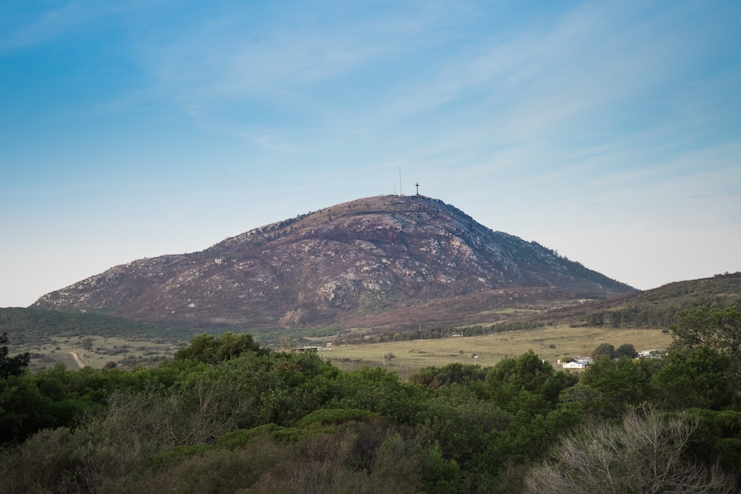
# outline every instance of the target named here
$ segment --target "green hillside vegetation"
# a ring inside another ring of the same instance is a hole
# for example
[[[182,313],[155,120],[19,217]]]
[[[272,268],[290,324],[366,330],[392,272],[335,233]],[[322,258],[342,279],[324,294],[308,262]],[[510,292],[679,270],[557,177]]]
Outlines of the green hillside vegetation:
[[[110,363],[131,367],[137,365],[150,365],[172,355],[174,351],[198,333],[205,332],[216,335],[226,332],[224,327],[202,328],[198,329],[166,326],[133,321],[111,316],[85,313],[70,313],[28,308],[0,308],[0,333],[8,333],[11,353],[30,353],[32,369],[37,370],[52,366],[58,361],[74,367],[75,363],[69,352],[76,352],[85,364],[98,368]],[[252,331],[256,341],[265,346],[279,347],[281,339],[288,339],[292,346],[310,345],[317,338],[330,338],[340,330],[335,327],[302,329],[270,328]],[[82,342],[87,339],[91,340],[90,348],[84,348]]]
[[[108,337],[149,338],[157,337],[190,339],[194,333],[191,329],[176,328],[132,321],[110,316],[94,314],[68,313],[64,312],[25,308],[0,308],[0,332],[6,332],[14,345],[36,345],[49,343],[51,337],[70,337],[95,335]]]
[[[381,368],[345,372],[322,360],[316,352],[294,353],[274,352],[257,345],[249,334],[198,335],[171,358],[149,368],[68,371],[62,363],[41,371],[0,378],[0,475],[4,492],[119,493],[177,492],[188,493],[286,492],[291,493],[501,493],[600,492],[608,478],[613,492],[696,492],[735,493],[741,476],[741,372],[741,309],[710,309],[683,312],[672,332],[675,341],[664,359],[599,358],[581,374],[560,373],[531,350],[488,367],[459,363],[421,369],[406,382]]]
[[[677,314],[682,311],[699,307],[707,307],[715,309],[741,307],[741,272],[732,274],[718,275],[712,278],[675,282],[658,288],[638,293],[586,304],[581,307],[550,311],[531,318],[533,320],[567,322],[576,325],[595,326],[656,328],[667,328],[677,321]]]
[[[184,339],[189,340],[195,333],[208,332],[212,334],[220,334],[228,330],[222,327],[205,327],[196,329],[139,322],[111,316],[86,313],[70,313],[58,311],[27,308],[0,308],[0,332],[7,332],[14,346],[24,346],[50,344],[54,339],[93,336],[128,339],[151,339],[158,338],[170,340]],[[289,337],[298,343],[309,344],[310,338],[323,337],[331,337],[343,328],[336,327],[298,329],[270,328],[251,330],[254,338],[262,344],[269,346],[278,346],[281,338]]]

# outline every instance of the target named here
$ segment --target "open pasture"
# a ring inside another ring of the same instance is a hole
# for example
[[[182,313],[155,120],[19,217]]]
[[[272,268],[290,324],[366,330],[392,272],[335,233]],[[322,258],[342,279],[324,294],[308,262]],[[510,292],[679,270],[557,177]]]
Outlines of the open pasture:
[[[115,337],[89,336],[92,341],[92,350],[83,349],[83,343],[86,337],[62,337],[52,336],[48,342],[42,345],[30,345],[15,349],[18,353],[27,351],[32,354],[31,369],[37,369],[52,366],[57,362],[64,362],[69,370],[79,368],[70,352],[74,352],[85,365],[100,369],[109,362],[121,363],[143,361],[153,361],[172,356],[179,347],[177,343],[159,338],[142,338],[136,339]]]
[[[396,342],[375,343],[335,346],[325,351],[324,344],[325,338],[316,338],[318,344],[322,345],[321,355],[345,370],[365,365],[385,366],[405,377],[421,367],[440,366],[453,362],[491,366],[503,358],[519,355],[531,349],[543,359],[553,363],[566,357],[588,356],[596,346],[606,342],[618,346],[624,343],[631,343],[639,350],[654,348],[665,348],[671,343],[671,335],[656,329],[615,329],[600,327],[583,327],[573,328],[566,325],[514,331],[472,337],[457,337]],[[113,337],[92,336],[92,350],[83,350],[82,345],[83,337],[53,337],[45,345],[33,345],[17,348],[16,352],[27,351],[36,356],[31,362],[34,369],[50,366],[61,360],[71,369],[77,366],[70,352],[74,352],[85,364],[94,368],[100,368],[110,361],[119,364],[152,362],[168,357],[172,357],[179,347],[186,343],[157,338],[128,339]]]
[[[390,369],[416,369],[429,366],[440,366],[454,362],[492,366],[503,358],[519,355],[531,349],[543,359],[553,363],[566,357],[589,356],[600,343],[611,343],[616,347],[625,343],[633,344],[637,350],[667,347],[671,342],[671,335],[656,329],[614,329],[599,327],[583,327],[556,326],[527,330],[512,331],[481,336],[364,344],[336,346],[321,355],[338,362],[339,367],[344,367],[340,361],[346,359],[357,360],[384,365]],[[393,354],[393,359],[383,359],[387,354]]]

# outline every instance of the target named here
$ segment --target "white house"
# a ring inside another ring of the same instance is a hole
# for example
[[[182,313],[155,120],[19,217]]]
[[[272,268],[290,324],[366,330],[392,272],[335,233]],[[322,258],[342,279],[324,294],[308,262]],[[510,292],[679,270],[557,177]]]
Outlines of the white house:
[[[658,349],[652,349],[648,350],[645,350],[638,352],[638,357],[641,358],[651,358],[660,359],[661,357],[661,351]]]
[[[584,369],[589,365],[593,364],[593,359],[590,357],[580,357],[573,361],[562,364],[562,368],[573,369]]]
[[[586,368],[588,364],[584,362],[576,361],[571,361],[573,362],[564,363],[561,367],[568,369],[582,369]]]

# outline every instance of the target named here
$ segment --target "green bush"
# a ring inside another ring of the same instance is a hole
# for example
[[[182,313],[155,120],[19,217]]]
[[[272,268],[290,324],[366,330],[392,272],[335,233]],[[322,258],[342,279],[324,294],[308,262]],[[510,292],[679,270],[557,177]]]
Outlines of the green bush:
[[[645,359],[636,361],[629,359],[621,359],[614,361],[604,358],[600,358],[587,368],[582,375],[579,386],[592,388],[597,393],[586,391],[581,393],[581,397],[598,396],[597,400],[582,402],[586,413],[604,418],[619,418],[630,407],[634,407],[653,400],[652,378],[661,366],[662,362]]]
[[[147,461],[147,467],[154,469],[160,469],[181,463],[188,458],[195,455],[201,455],[207,451],[213,450],[214,446],[201,444],[203,445],[187,446],[181,446],[177,447],[173,450],[165,451],[156,454],[150,457]]]
[[[687,412],[699,418],[699,425],[693,436],[693,444],[690,451],[691,457],[698,461],[708,465],[718,464],[725,471],[735,476],[737,483],[741,486],[741,412],[729,410],[723,411],[717,411],[694,409]],[[670,418],[676,414],[667,414]]]
[[[149,492],[176,492],[180,494],[232,494],[251,487],[266,473],[275,471],[277,465],[279,470],[284,457],[295,454],[293,450],[274,445],[268,440],[258,440],[249,448],[233,450],[223,449],[208,449],[199,454],[189,456],[176,466],[151,477],[147,482],[148,486],[142,486]],[[151,488],[157,486],[157,491]]]
[[[209,333],[202,333],[193,337],[189,346],[182,348],[175,353],[175,360],[181,360],[190,359],[201,362],[212,364],[235,358],[242,354],[247,352],[266,353],[267,350],[259,348],[258,344],[254,341],[251,334],[234,334],[230,332],[226,332],[216,337]]]
[[[449,385],[453,383],[464,384],[469,382],[480,381],[484,380],[486,376],[486,370],[482,369],[477,365],[468,365],[460,363],[453,363],[444,365],[440,368],[434,367],[426,367],[415,372],[409,378],[409,382],[435,388]]]
[[[253,438],[261,436],[268,436],[277,441],[294,441],[300,439],[300,432],[298,429],[279,426],[275,424],[267,424],[250,429],[241,429],[225,434],[218,440],[217,445],[220,447],[232,449],[246,446]]]
[[[706,346],[691,350],[678,350],[670,352],[665,359],[665,364],[654,377],[652,383],[654,390],[655,399],[662,409],[678,411],[689,408],[704,408],[718,410],[733,403],[733,396],[731,386],[731,361],[729,356]]]
[[[319,425],[326,425],[337,424],[350,421],[365,421],[376,416],[378,414],[364,410],[352,409],[319,409],[311,413],[300,420],[296,424],[296,428],[304,428]]]

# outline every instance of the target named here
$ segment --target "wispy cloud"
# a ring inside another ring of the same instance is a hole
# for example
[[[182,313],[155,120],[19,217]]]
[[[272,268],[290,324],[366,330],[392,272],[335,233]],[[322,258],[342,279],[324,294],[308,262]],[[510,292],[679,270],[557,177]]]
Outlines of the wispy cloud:
[[[36,3],[28,2],[25,9],[13,12],[8,6],[3,14],[7,15],[5,21],[4,36],[0,36],[0,52],[23,48],[41,44],[72,33],[79,29],[89,27],[94,21],[106,16],[117,15],[140,8],[145,4],[138,0],[123,0],[115,2],[99,2],[91,0],[69,0],[65,1]]]
[[[300,97],[307,87],[339,77],[375,62],[420,48],[431,27],[438,26],[457,9],[429,3],[406,9],[392,9],[392,13],[374,12],[352,18],[336,17],[331,10],[337,6],[324,4],[315,10],[299,8],[296,13],[285,7],[278,12],[253,14],[249,8],[209,17],[182,30],[164,33],[154,44],[147,38],[138,45],[143,61],[151,72],[158,87],[185,101],[208,103],[221,100],[236,101],[258,97]],[[409,10],[410,18],[393,16],[400,10]],[[443,43],[446,39],[437,39],[435,43]]]

